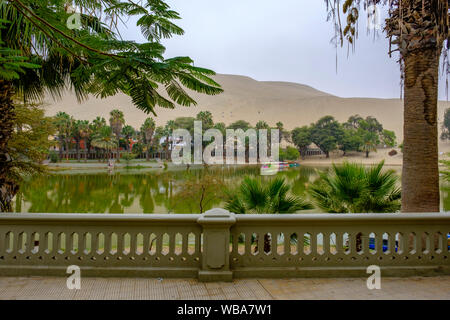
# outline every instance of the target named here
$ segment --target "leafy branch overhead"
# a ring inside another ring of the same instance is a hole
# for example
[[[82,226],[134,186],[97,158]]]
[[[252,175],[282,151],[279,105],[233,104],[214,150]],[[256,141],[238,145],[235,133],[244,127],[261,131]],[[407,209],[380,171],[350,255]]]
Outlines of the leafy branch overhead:
[[[188,106],[197,104],[186,89],[210,95],[222,93],[221,86],[210,77],[216,73],[210,70],[194,66],[193,61],[188,57],[164,58],[165,48],[160,41],[173,35],[183,35],[183,30],[171,21],[180,18],[177,12],[171,10],[167,4],[159,0],[137,1],[128,1],[106,0],[102,1],[90,0],[75,0],[72,4],[81,8],[81,29],[68,29],[67,22],[73,11],[65,0],[7,0],[0,3],[0,17],[3,27],[0,39],[9,50],[15,50],[18,56],[27,57],[28,61],[19,60],[17,66],[30,67],[41,66],[41,68],[26,68],[22,81],[16,81],[16,88],[19,93],[35,98],[42,98],[47,88],[54,96],[59,96],[68,86],[75,90],[80,100],[91,94],[102,98],[114,95],[121,92],[130,96],[134,105],[147,113],[155,114],[155,107],[173,108],[177,105]],[[139,43],[122,39],[119,32],[119,26],[127,21],[130,16],[138,16],[137,24],[148,43]],[[1,59],[6,56],[2,50]]]

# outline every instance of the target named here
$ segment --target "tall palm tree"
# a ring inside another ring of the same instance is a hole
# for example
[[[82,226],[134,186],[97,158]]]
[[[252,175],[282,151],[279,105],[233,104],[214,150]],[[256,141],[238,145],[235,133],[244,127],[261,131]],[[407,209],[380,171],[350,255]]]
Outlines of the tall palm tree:
[[[155,129],[155,125],[156,127],[154,120],[151,118],[147,118],[143,124],[140,130],[143,136],[143,140],[145,141],[146,147],[146,160],[148,161],[150,160],[149,156],[150,150],[152,147],[153,140]]]
[[[450,70],[447,52],[450,44],[449,21],[449,2],[445,0],[395,0],[391,1],[375,0],[350,0],[346,1],[334,0],[326,0],[327,6],[334,21],[337,43],[343,44],[345,38],[353,46],[357,35],[356,30],[361,1],[366,9],[372,5],[387,6],[387,17],[384,29],[389,40],[389,54],[395,51],[399,51],[404,98],[404,132],[402,182],[402,212],[440,212],[439,189],[437,118],[438,80],[440,57],[444,53],[444,70],[448,74]],[[348,25],[342,25],[340,20],[341,4],[345,18]]]
[[[105,159],[111,155],[111,151],[116,147],[117,143],[117,141],[113,133],[112,128],[108,126],[103,126],[105,127],[101,127],[99,131],[94,136],[92,141],[92,145],[97,148],[105,150]]]
[[[130,139],[132,139],[135,135],[135,131],[133,127],[129,125],[125,125],[122,130],[122,134],[126,141],[126,145],[128,153],[129,152],[131,152],[131,149],[130,144],[131,146]]]
[[[72,138],[73,129],[75,120],[74,121],[73,117],[64,112],[58,112],[55,118],[55,124],[57,128],[58,132],[58,136],[60,140],[60,150],[62,146],[64,146],[65,152],[65,157],[68,162],[69,156],[69,151]],[[61,150],[59,155],[62,155]]]
[[[335,213],[364,213],[395,212],[400,210],[401,189],[398,186],[399,182],[399,178],[393,170],[389,170],[383,171],[384,160],[378,164],[370,167],[366,167],[362,164],[350,163],[346,162],[341,165],[333,164],[332,168],[327,172],[318,172],[320,178],[310,186],[309,192],[317,206],[326,212]]]
[[[124,115],[122,111],[115,109],[110,112],[110,120],[109,118],[110,125],[114,134],[115,134],[117,143],[116,150],[116,158],[118,162],[120,161],[119,142],[122,129],[125,123]]]
[[[72,133],[71,134],[75,142],[77,156],[77,160],[79,163],[80,159],[80,149],[81,141],[87,137],[89,130],[89,121],[85,120],[75,120],[73,123],[72,129]],[[86,146],[86,142],[85,140],[85,144]]]
[[[54,124],[57,129],[57,134],[59,146],[59,158],[62,159],[63,157],[63,152],[65,141],[65,136],[67,133],[67,127],[69,119],[70,121],[70,117],[67,113],[63,112],[58,112],[54,118]]]

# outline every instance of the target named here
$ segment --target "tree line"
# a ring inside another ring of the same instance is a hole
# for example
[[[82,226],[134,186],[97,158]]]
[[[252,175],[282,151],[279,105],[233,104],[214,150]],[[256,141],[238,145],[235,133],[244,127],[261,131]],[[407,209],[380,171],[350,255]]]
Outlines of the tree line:
[[[384,129],[382,124],[375,118],[371,116],[364,118],[358,115],[350,116],[348,120],[344,123],[340,123],[333,117],[328,115],[321,118],[316,122],[308,126],[296,127],[291,133],[291,141],[298,149],[302,157],[305,157],[307,149],[313,142],[328,158],[330,153],[335,150],[342,150],[344,155],[348,152],[353,151],[364,152],[367,158],[370,152],[375,151],[380,144],[392,147],[396,146],[396,137],[394,132],[389,130]]]

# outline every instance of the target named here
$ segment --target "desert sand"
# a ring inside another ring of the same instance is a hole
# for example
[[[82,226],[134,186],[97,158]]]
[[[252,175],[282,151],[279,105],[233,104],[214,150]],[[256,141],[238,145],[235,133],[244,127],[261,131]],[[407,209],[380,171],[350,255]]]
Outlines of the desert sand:
[[[285,128],[290,130],[298,126],[308,125],[326,115],[331,115],[341,122],[346,121],[350,115],[374,116],[382,123],[385,129],[392,130],[396,133],[398,144],[403,141],[403,101],[399,99],[353,98],[342,98],[325,93],[306,85],[296,83],[259,81],[243,76],[218,74],[214,79],[223,86],[224,93],[216,96],[208,96],[191,92],[198,106],[186,107],[179,106],[175,109],[156,108],[157,117],[155,119],[157,125],[163,125],[169,120],[184,116],[194,116],[201,111],[210,111],[213,115],[214,121],[229,124],[237,120],[243,119],[255,125],[257,121],[262,120],[273,126],[279,121],[283,122]],[[55,101],[47,98],[46,114],[54,115],[59,111],[64,111],[78,119],[92,120],[99,115],[109,119],[109,112],[113,109],[118,109],[124,112],[126,122],[138,129],[149,115],[134,107],[129,97],[122,94],[104,99],[97,99],[93,97],[79,104],[73,93],[67,92],[60,101]],[[384,158],[388,164],[401,165],[401,153],[391,158],[387,154],[391,149],[381,149],[366,159],[363,154],[355,154],[348,156],[364,163],[372,163]],[[450,101],[439,101],[438,108],[438,119],[440,128],[445,110],[450,107]],[[312,157],[306,161],[322,162],[341,161],[346,159],[333,154],[331,159],[323,159],[323,157]],[[440,152],[446,153],[450,151],[450,143],[444,143],[440,141]]]

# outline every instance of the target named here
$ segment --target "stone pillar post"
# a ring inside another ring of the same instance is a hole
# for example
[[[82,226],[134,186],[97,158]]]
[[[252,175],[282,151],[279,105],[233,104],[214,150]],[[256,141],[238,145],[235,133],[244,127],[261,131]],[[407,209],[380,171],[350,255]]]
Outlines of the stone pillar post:
[[[232,271],[230,271],[230,263],[229,258],[230,254],[229,250],[230,242],[230,227],[234,224],[236,220],[233,213],[223,209],[212,209],[203,214],[197,221],[203,227],[203,240],[202,263],[202,267],[198,275],[198,279],[201,281],[232,281]]]

